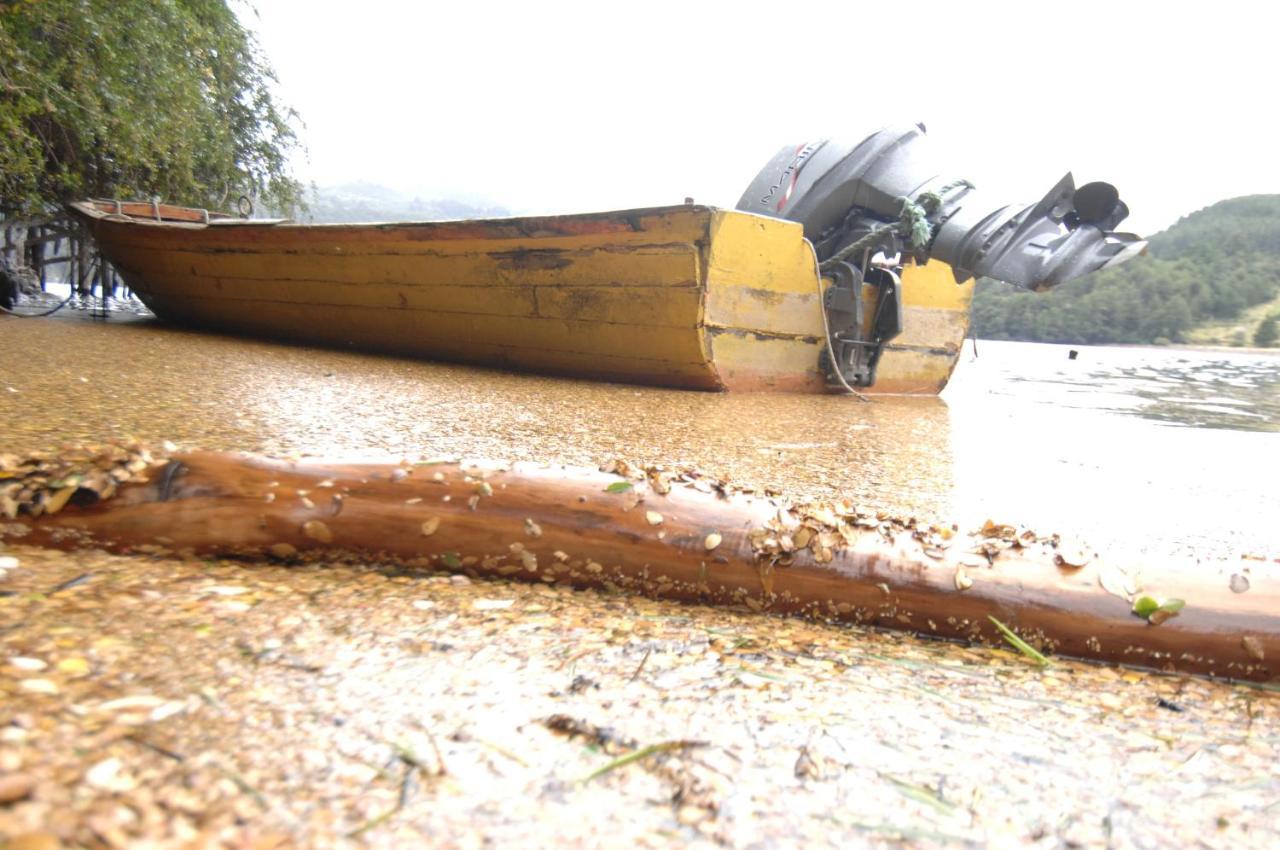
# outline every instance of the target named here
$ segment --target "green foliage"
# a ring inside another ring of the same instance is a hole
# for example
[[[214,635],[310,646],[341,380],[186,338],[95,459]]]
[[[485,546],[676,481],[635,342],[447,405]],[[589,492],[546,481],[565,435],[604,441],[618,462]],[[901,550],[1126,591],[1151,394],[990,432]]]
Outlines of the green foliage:
[[[20,0],[0,3],[0,157],[0,214],[17,214],[88,196],[143,198],[157,195],[169,202],[223,208],[241,194],[255,194],[275,209],[292,210],[301,198],[301,186],[288,175],[287,156],[298,143],[290,123],[297,117],[277,105],[270,88],[274,78],[249,32],[242,27],[225,0]]]
[[[1151,237],[1149,253],[1115,269],[1080,278],[1039,296],[990,280],[979,281],[972,315],[976,334],[988,338],[1070,343],[1150,343],[1159,338],[1176,342],[1184,340],[1186,332],[1203,321],[1233,318],[1249,307],[1266,302],[1280,293],[1280,195],[1256,195],[1226,200],[1185,217],[1169,229]]]
[[[1262,347],[1269,347],[1275,345],[1280,339],[1280,314],[1271,314],[1262,321],[1256,330],[1253,339],[1254,346]]]

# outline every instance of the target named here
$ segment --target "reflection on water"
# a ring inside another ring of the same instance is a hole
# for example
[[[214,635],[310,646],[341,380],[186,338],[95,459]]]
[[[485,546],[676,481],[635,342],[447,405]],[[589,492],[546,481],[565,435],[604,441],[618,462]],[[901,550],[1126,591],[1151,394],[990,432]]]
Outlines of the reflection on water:
[[[1201,352],[1148,348],[1079,347],[1075,361],[1068,358],[1069,346],[984,342],[980,346],[979,368],[966,377],[983,384],[988,391],[1052,405],[1135,415],[1172,425],[1245,430],[1280,431],[1280,357],[1264,354],[1224,351]]]
[[[592,465],[613,457],[694,465],[743,483],[775,487],[793,497],[845,494],[870,507],[976,524],[988,516],[1047,530],[1073,529],[1095,545],[1134,545],[1145,550],[1276,550],[1275,517],[1280,516],[1280,422],[1276,395],[1280,359],[1138,349],[1081,348],[1079,360],[1067,361],[1065,347],[981,342],[977,361],[968,352],[945,398],[888,398],[864,404],[846,397],[696,393],[505,374],[488,370],[278,345],[169,329],[157,323],[75,318],[0,322],[0,421],[7,427],[3,451],[130,435],[200,447],[284,454],[462,455]]]
[[[37,447],[70,440],[97,440],[124,434],[209,448],[285,454],[454,455],[595,465],[615,457],[700,467],[737,481],[776,488],[794,496],[844,494],[863,502],[929,517],[950,515],[952,490],[949,410],[939,398],[900,398],[865,405],[844,397],[701,393],[518,375],[460,366],[279,345],[172,329],[157,323],[68,321],[29,320],[0,336],[0,416],[16,425],[7,438],[14,447]],[[5,382],[21,392],[4,393]]]
[[[952,413],[957,505],[961,516],[974,521],[984,515],[1013,518],[1042,527],[1078,529],[1089,541],[1116,550],[1280,553],[1280,387],[1280,357],[1232,352],[1197,352],[1161,349],[1079,347],[1077,360],[1068,359],[1069,346],[981,342],[976,360],[968,349],[946,394]]]

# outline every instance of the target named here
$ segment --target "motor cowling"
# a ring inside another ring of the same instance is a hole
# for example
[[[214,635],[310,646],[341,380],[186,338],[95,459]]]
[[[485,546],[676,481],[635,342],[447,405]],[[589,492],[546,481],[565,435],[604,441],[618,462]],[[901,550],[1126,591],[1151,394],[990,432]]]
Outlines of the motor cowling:
[[[827,140],[784,148],[758,174],[740,200],[737,209],[800,222],[823,264],[853,258],[870,248],[888,258],[904,252],[922,262],[932,257],[950,264],[959,283],[975,276],[986,276],[1039,291],[1125,261],[1142,252],[1146,244],[1139,236],[1114,231],[1129,213],[1112,185],[1094,182],[1078,188],[1068,173],[1035,204],[1008,203],[988,198],[967,181],[949,175],[937,166],[922,125],[883,128],[857,143]]]

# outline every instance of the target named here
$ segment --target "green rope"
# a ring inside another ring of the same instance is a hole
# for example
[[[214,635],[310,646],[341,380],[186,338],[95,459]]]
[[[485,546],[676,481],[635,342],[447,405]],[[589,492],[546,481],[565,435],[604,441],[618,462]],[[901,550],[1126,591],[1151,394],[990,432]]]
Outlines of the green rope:
[[[959,179],[938,189],[938,195],[943,196],[961,187],[969,189],[974,189],[977,187],[972,182],[966,179]]]
[[[875,247],[881,240],[886,231],[894,232],[908,241],[913,248],[919,250],[925,248],[933,238],[933,226],[929,218],[940,209],[944,196],[961,187],[973,190],[974,184],[967,180],[959,179],[942,187],[936,192],[923,192],[914,201],[907,197],[898,198],[902,205],[898,222],[874,228],[862,237],[839,251],[820,265],[820,270],[825,270],[855,254]]]
[[[859,239],[839,251],[820,264],[820,270],[826,270],[849,257],[866,250],[870,249],[878,244],[886,232],[896,231],[898,224],[886,224],[872,230]]]

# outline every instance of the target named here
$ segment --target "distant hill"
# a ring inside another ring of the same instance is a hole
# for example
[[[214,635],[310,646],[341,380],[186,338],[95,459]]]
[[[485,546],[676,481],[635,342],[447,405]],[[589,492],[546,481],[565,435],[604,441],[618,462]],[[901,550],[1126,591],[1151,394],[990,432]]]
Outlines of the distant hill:
[[[509,216],[511,212],[504,207],[477,205],[451,199],[425,199],[408,195],[382,185],[363,182],[320,187],[313,186],[307,194],[308,212],[302,219],[318,223],[391,222],[453,220],[475,218],[493,218]]]
[[[1253,195],[1223,201],[1184,217],[1168,229],[1151,237],[1148,254],[1114,269],[1067,283],[1045,294],[1030,293],[988,279],[978,282],[972,318],[976,335],[986,338],[1072,343],[1159,343],[1201,341],[1248,345],[1267,316],[1280,311],[1280,195]]]

